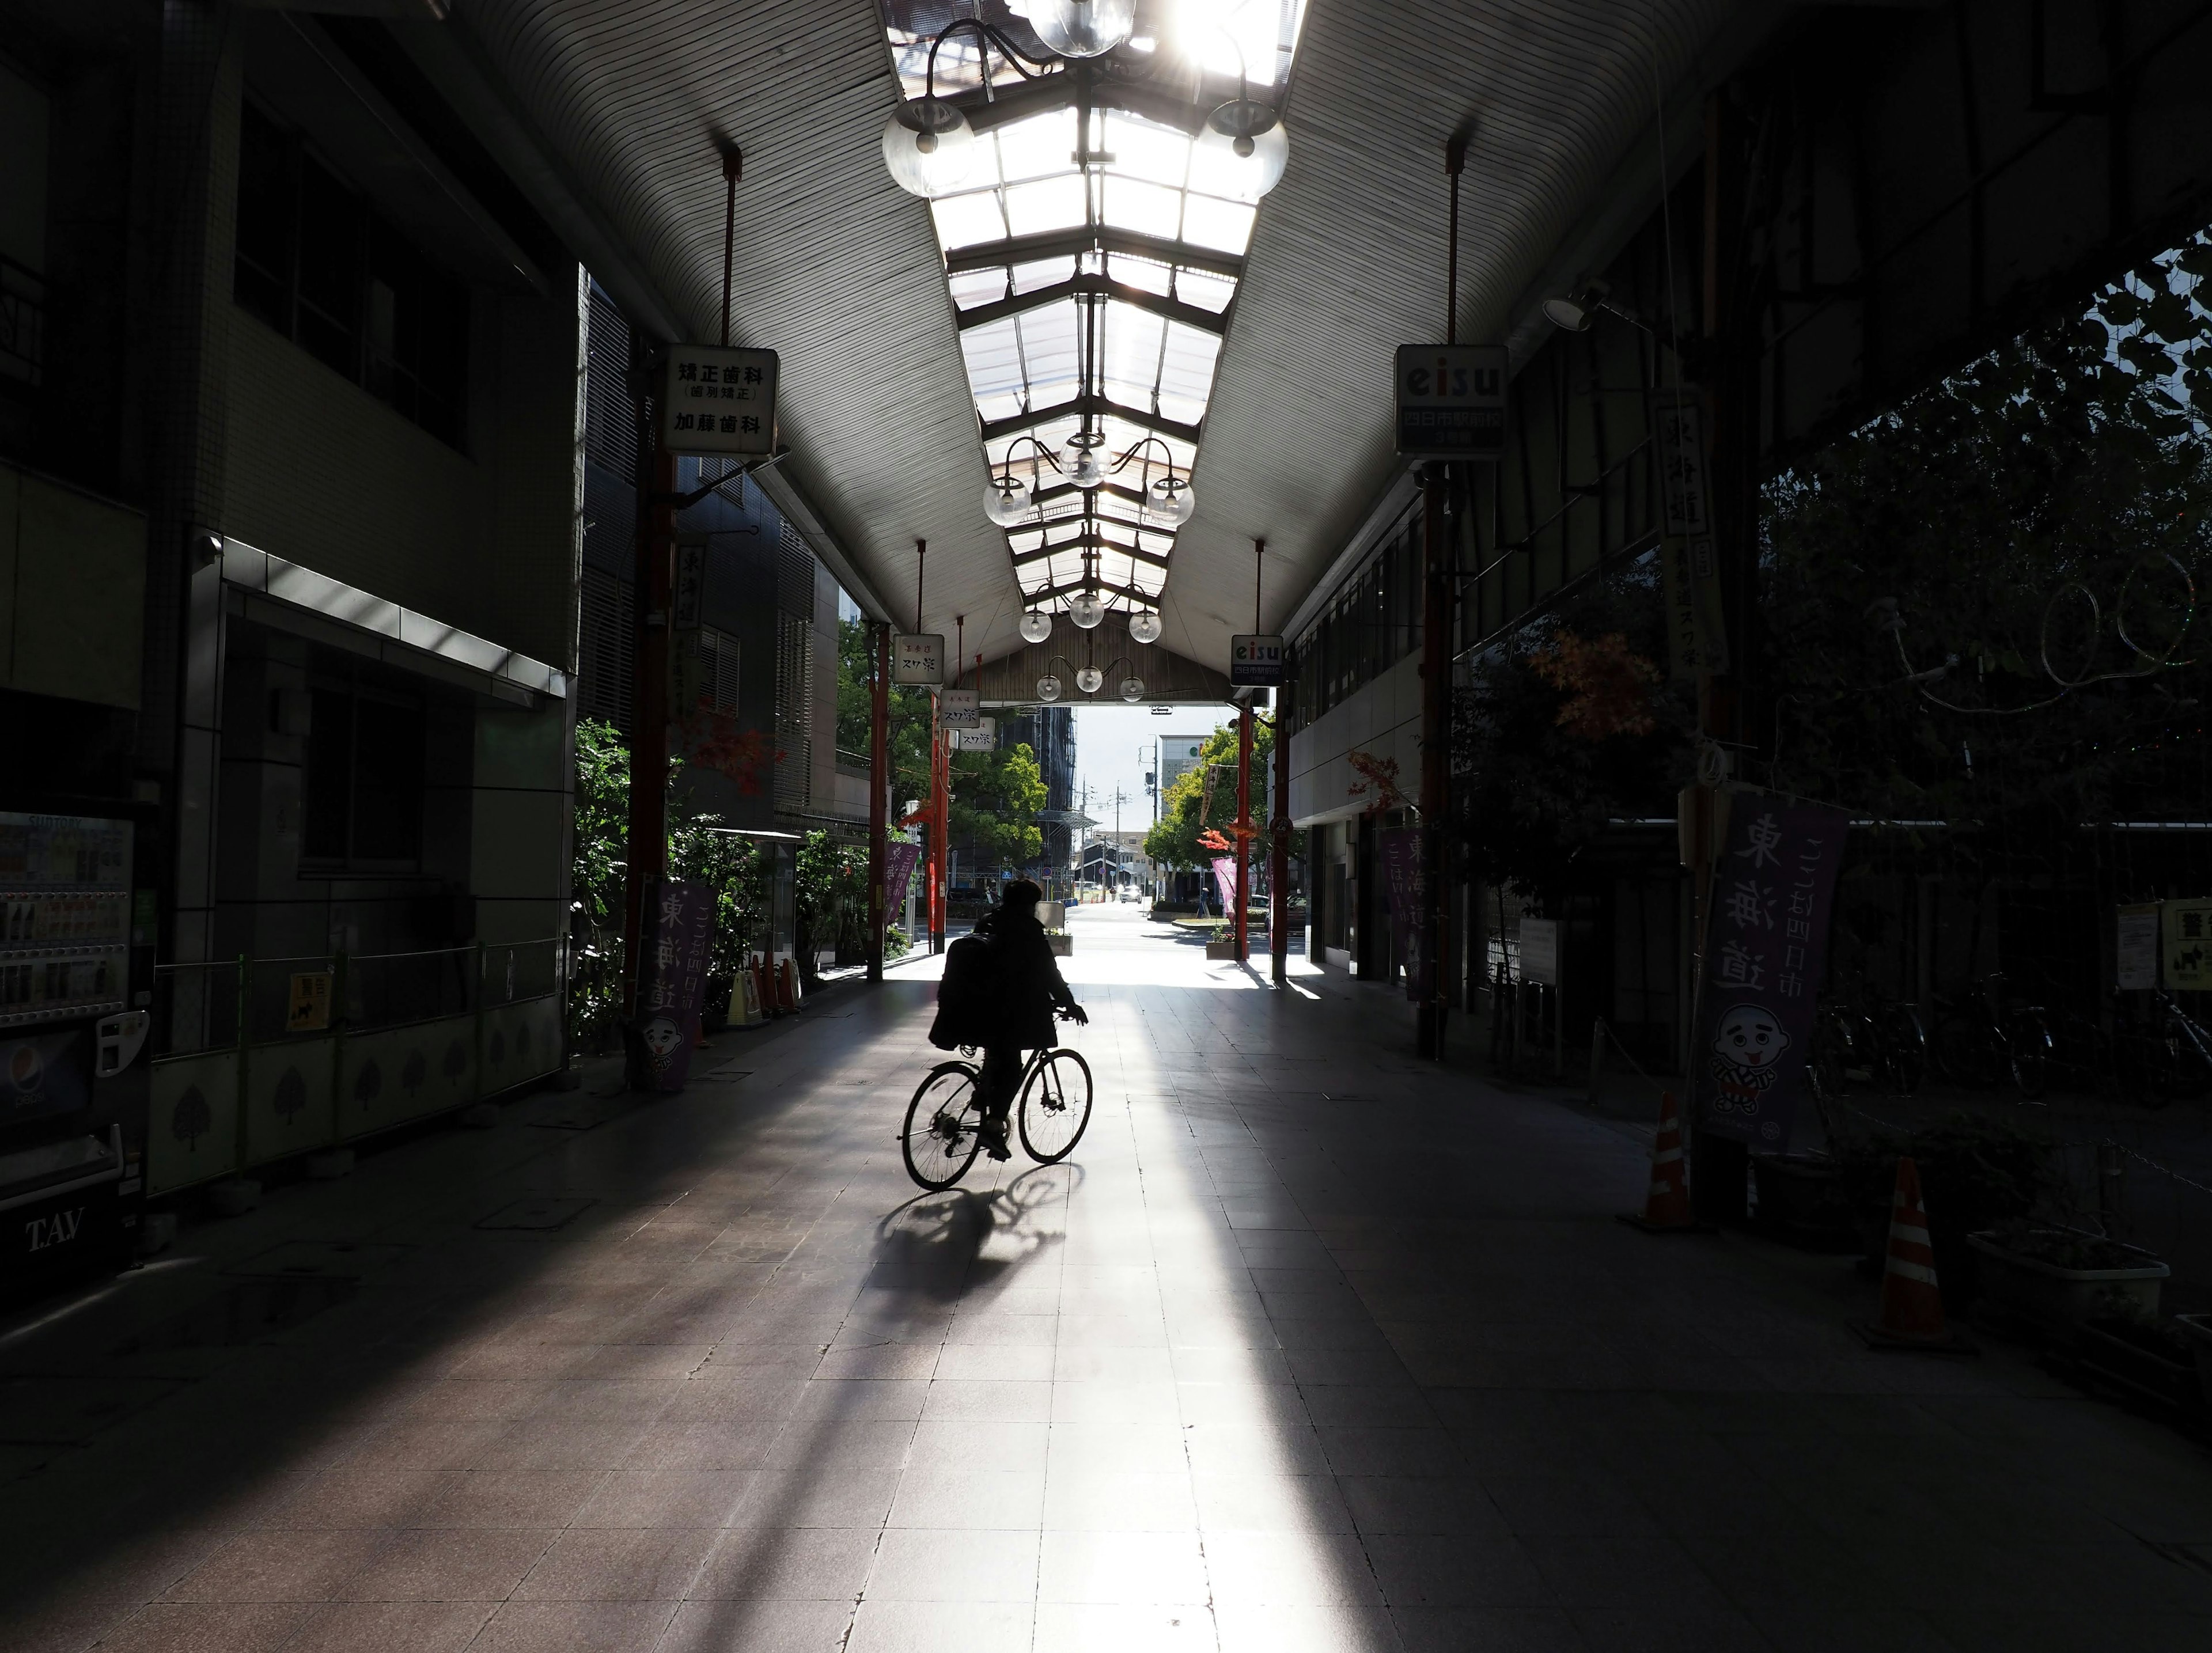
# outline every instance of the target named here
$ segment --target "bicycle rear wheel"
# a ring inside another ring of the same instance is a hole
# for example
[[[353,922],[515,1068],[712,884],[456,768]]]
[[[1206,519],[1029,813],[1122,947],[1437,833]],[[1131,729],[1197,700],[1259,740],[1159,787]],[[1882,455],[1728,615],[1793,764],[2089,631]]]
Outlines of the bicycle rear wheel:
[[[2007,1039],[2010,1072],[2016,1089],[2025,1101],[2040,1097],[2047,1088],[2055,1042],[2040,1009],[2023,1008],[2012,1013]]]
[[[1935,1035],[1935,1056],[1941,1071],[1954,1083],[1972,1090],[1994,1089],[2004,1074],[2004,1055],[1994,1029],[1983,1016],[1972,1012],[1954,1011],[1940,1020]]]
[[[1928,1055],[1927,1038],[1916,1013],[1910,1006],[1899,1004],[1887,1006],[1877,1019],[1877,1047],[1884,1079],[1892,1095],[1909,1097],[1916,1092],[1924,1075]]]
[[[1073,1151],[1086,1128],[1092,1102],[1091,1075],[1080,1053],[1064,1048],[1047,1052],[1030,1072],[1022,1091],[1018,1113],[1019,1138],[1025,1151],[1040,1164],[1057,1163]]]
[[[958,1182],[979,1152],[981,1111],[976,1068],[964,1062],[951,1061],[936,1066],[919,1085],[906,1113],[901,1133],[902,1153],[910,1177],[925,1189],[939,1190]]]

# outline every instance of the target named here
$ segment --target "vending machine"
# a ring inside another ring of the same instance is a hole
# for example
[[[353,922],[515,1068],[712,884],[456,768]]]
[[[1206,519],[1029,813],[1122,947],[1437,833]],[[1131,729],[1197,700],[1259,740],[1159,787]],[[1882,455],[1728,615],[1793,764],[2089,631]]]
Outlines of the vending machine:
[[[133,1065],[146,1038],[149,992],[134,980],[134,954],[150,961],[150,950],[132,946],[143,915],[134,888],[134,823],[131,819],[0,811],[0,1294],[14,1296],[72,1273],[124,1262],[131,1254],[138,1215],[139,1146],[115,1082]]]

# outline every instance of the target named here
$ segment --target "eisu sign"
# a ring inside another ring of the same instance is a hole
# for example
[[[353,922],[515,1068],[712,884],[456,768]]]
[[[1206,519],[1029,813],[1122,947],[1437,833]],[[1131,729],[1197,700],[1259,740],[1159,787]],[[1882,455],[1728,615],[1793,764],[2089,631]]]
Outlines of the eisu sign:
[[[1401,456],[1421,458],[1493,458],[1503,453],[1508,359],[1504,347],[1408,344],[1399,347],[1395,357],[1397,451]]]

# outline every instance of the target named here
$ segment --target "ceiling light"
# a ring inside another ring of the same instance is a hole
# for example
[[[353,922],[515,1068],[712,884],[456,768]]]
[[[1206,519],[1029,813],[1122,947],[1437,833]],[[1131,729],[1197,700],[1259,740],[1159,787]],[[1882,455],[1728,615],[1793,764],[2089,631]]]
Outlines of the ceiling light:
[[[1010,466],[992,477],[987,486],[984,504],[985,513],[991,521],[1000,526],[1012,526],[1020,522],[1031,508],[1033,501],[1029,483],[1014,476]]]
[[[1062,692],[1062,683],[1058,676],[1051,674],[1046,674],[1038,679],[1036,687],[1039,698],[1046,702],[1057,702]]]
[[[1066,58],[1092,58],[1105,54],[1129,40],[1134,26],[1135,0],[1030,0],[1029,22],[1041,41],[1052,52]]]
[[[1072,621],[1078,628],[1087,630],[1095,629],[1102,623],[1105,611],[1104,602],[1096,592],[1085,589],[1076,592],[1069,599],[1067,611]]]
[[[1585,332],[1591,325],[1598,307],[1597,295],[1591,292],[1583,292],[1547,299],[1540,306],[1544,316],[1556,327],[1569,332]]]
[[[1019,632],[1025,641],[1034,644],[1046,641],[1053,633],[1053,622],[1048,615],[1040,611],[1031,610],[1024,613],[1019,623]]]
[[[973,133],[964,115],[952,105],[933,95],[902,102],[885,124],[882,138],[883,158],[895,181],[910,193],[930,199],[952,191],[966,180],[975,159]]]
[[[1086,447],[1079,450],[1077,457],[1066,472],[1070,480],[1078,489],[1087,490],[1097,488],[1104,482],[1104,472],[1095,449]]]
[[[1287,161],[1287,133],[1273,106],[1246,97],[1222,104],[1212,112],[1199,137],[1198,147],[1244,199],[1255,201],[1268,193],[1280,179]]]
[[[1144,696],[1145,686],[1141,678],[1133,676],[1123,680],[1120,686],[1121,696],[1125,701],[1133,703],[1140,701]]]
[[[1157,641],[1162,633],[1162,622],[1158,613],[1146,611],[1133,614],[1128,620],[1128,631],[1132,640],[1138,643],[1148,645]]]
[[[1090,694],[1097,692],[1103,682],[1103,674],[1096,666],[1086,665],[1079,669],[1077,675],[1077,684],[1082,693]]]
[[[1146,492],[1144,507],[1147,519],[1162,528],[1176,528],[1188,521],[1194,511],[1194,496],[1188,477],[1170,472],[1152,481]]]

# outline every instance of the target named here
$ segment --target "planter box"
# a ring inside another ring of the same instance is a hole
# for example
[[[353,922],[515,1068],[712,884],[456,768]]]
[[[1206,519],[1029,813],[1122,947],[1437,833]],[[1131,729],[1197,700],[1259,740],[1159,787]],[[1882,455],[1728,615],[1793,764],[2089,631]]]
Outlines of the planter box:
[[[2203,1402],[2208,1411],[2212,1411],[2212,1313],[2177,1315],[2172,1324],[2176,1333],[2193,1346],[2197,1374]]]
[[[1046,938],[1051,952],[1054,956],[1065,957],[1073,956],[1073,936],[1064,933],[1048,933]]]
[[[2171,1346],[2177,1340],[2124,1321],[2098,1320],[2079,1328],[2074,1353],[2083,1375],[2100,1380],[2160,1406],[2185,1410],[2192,1409],[2198,1399],[2199,1380],[2196,1364]]]
[[[1833,1240],[1838,1246],[1856,1243],[1857,1216],[1843,1189],[1840,1168],[1824,1154],[1753,1154],[1749,1157],[1755,1188],[1757,1224],[1795,1238]]]
[[[2070,1334],[2091,1320],[2112,1315],[2121,1302],[2131,1305],[2148,1318],[2156,1316],[2162,1281],[2171,1273],[2168,1266],[2148,1251],[2112,1242],[2106,1243],[2138,1260],[2130,1266],[2089,1269],[2069,1268],[2010,1251],[1986,1233],[1968,1236],[1968,1244],[1978,1256],[1981,1291],[1993,1304],[2014,1312],[2052,1332]],[[2038,1231],[2058,1236],[2070,1231],[2054,1228]]]
[[[1209,961],[1234,961],[1237,957],[1236,943],[1231,939],[1221,940],[1209,940],[1206,944],[1206,957]]]

